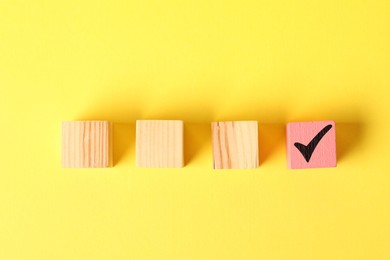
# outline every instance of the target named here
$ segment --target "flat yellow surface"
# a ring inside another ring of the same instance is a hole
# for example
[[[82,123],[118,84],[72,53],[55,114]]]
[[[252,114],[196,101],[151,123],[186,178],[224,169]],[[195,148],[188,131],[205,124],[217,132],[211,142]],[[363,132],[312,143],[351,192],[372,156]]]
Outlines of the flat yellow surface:
[[[264,1],[166,0],[99,1],[77,0],[51,1],[0,0],[0,259],[268,259],[390,259],[390,115],[390,2],[386,0]],[[61,169],[61,120],[106,119],[114,123],[114,167],[107,169]],[[288,121],[335,119],[337,126],[338,168],[329,169],[287,170],[284,127]],[[135,167],[135,119],[185,119],[185,169],[139,169]],[[260,168],[253,170],[212,171],[210,124],[213,120],[259,120]]]

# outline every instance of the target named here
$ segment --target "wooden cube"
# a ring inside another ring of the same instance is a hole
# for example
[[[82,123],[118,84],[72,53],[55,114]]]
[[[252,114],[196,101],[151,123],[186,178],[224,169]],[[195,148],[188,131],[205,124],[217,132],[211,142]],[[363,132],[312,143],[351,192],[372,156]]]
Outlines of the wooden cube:
[[[104,168],[110,166],[110,123],[107,121],[69,121],[62,123],[62,166],[65,168]]]
[[[213,165],[214,169],[234,169],[257,168],[259,164],[258,159],[258,125],[257,121],[232,121],[228,122],[212,122],[212,139],[213,161]]]
[[[288,166],[290,169],[317,168],[336,167],[337,162],[336,159],[336,146],[335,121],[317,121],[315,122],[300,122],[288,123],[286,131],[287,133],[287,156]]]
[[[153,168],[179,168],[184,166],[183,149],[183,121],[179,120],[136,120],[136,159],[138,167]]]

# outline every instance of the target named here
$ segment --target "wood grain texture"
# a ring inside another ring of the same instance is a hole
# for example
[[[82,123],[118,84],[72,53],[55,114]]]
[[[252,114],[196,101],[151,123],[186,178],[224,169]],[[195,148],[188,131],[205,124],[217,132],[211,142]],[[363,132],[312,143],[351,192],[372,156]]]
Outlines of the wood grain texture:
[[[179,168],[184,166],[183,151],[183,121],[179,120],[136,120],[136,161],[138,167],[155,168]]]
[[[107,121],[68,121],[62,123],[62,168],[102,168],[110,166],[110,123]]]
[[[287,141],[286,139],[287,149],[287,164],[290,169],[317,168],[321,168],[336,167],[337,162],[336,151],[336,126],[334,121],[316,121],[312,122],[292,122],[287,124],[286,129]]]
[[[213,160],[213,165],[214,169],[234,169],[257,168],[259,163],[258,160],[258,126],[257,121],[232,121],[228,122],[212,122],[212,138]]]

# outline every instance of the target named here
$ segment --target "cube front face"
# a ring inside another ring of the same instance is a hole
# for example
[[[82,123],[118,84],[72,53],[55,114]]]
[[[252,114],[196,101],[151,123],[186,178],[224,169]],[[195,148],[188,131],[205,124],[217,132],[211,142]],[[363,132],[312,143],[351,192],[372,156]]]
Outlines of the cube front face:
[[[110,123],[107,121],[70,121],[62,123],[62,168],[104,168],[110,166]]]
[[[211,126],[212,128],[212,139],[213,161],[213,165],[214,169],[236,169],[257,168],[259,164],[258,159],[258,125],[257,121],[231,121],[227,122],[212,122]]]
[[[288,167],[291,169],[316,168],[321,168],[336,167],[337,162],[336,153],[336,146],[335,121],[317,121],[315,122],[298,122],[288,123],[286,131],[287,133],[287,155]]]
[[[184,166],[183,149],[183,121],[179,120],[136,120],[136,159],[138,167],[153,168],[180,168]]]

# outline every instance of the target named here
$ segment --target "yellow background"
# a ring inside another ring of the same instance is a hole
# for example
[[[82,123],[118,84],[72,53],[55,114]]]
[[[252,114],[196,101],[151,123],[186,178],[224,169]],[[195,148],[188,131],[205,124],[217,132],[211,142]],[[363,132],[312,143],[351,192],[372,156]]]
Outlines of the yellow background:
[[[390,106],[389,97],[390,75],[390,2],[370,0],[285,1],[271,0],[252,1],[176,0],[91,1],[85,0],[50,1],[0,0],[0,259],[328,259],[390,259],[390,163],[389,156]],[[61,169],[61,120],[106,119],[114,122],[114,169]],[[329,169],[287,170],[284,127],[288,121],[334,119],[337,124],[338,168]],[[135,168],[135,119],[185,119],[185,168],[172,170]],[[212,165],[209,122],[213,120],[246,120],[259,120],[260,168],[253,170],[213,171]]]

